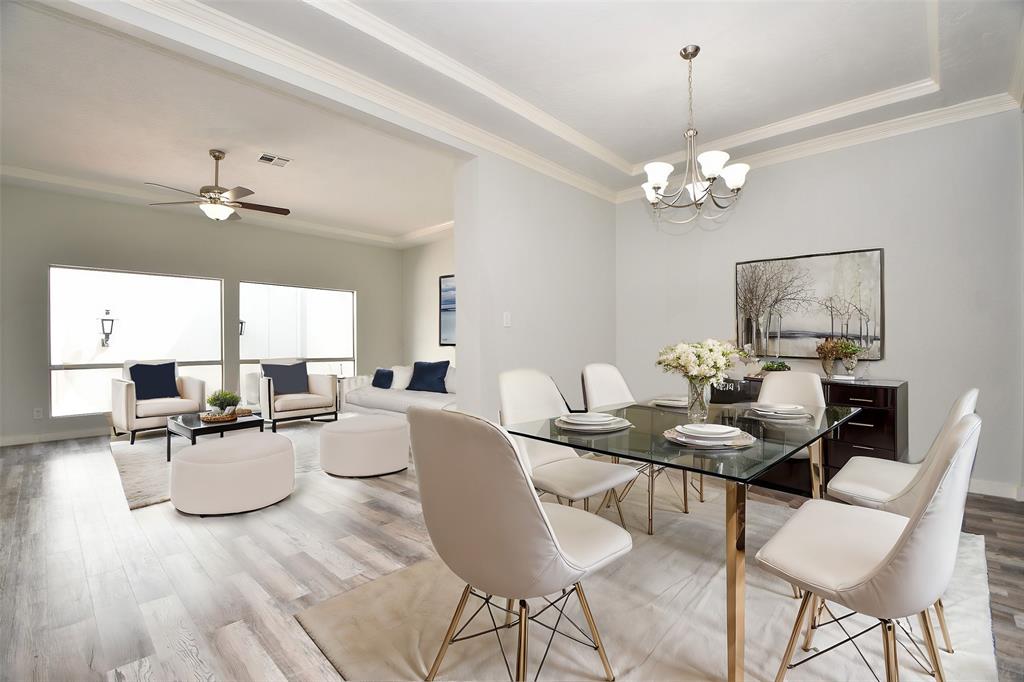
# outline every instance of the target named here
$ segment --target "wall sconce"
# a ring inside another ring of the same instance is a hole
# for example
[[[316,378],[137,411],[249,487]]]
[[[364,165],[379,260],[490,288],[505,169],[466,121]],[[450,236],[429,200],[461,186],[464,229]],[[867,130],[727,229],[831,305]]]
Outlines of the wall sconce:
[[[114,326],[115,318],[110,317],[111,313],[109,309],[106,309],[104,315],[100,320],[102,337],[101,342],[101,347],[109,347],[110,338],[112,334]]]
[[[246,321],[240,319],[239,322],[239,337],[244,336]]]

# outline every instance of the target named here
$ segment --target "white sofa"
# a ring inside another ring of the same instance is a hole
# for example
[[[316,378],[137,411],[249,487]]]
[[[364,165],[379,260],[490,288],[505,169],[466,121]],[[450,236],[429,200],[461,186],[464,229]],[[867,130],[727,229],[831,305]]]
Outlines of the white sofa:
[[[341,411],[347,413],[405,415],[408,409],[412,406],[437,409],[456,409],[456,372],[454,367],[449,367],[445,380],[446,393],[406,390],[412,375],[412,368],[408,366],[395,366],[390,368],[394,373],[392,387],[388,389],[376,388],[371,385],[372,376],[359,376],[342,379],[339,397],[341,402]]]
[[[137,432],[148,430],[166,428],[167,417],[184,414],[197,413],[205,409],[205,382],[199,378],[179,376],[177,363],[175,363],[176,385],[180,396],[140,400],[136,399],[135,383],[131,379],[131,367],[137,364],[155,365],[173,362],[173,360],[155,360],[145,361],[129,360],[123,364],[123,379],[112,379],[112,409],[111,418],[115,435],[130,433],[130,443],[134,444]]]

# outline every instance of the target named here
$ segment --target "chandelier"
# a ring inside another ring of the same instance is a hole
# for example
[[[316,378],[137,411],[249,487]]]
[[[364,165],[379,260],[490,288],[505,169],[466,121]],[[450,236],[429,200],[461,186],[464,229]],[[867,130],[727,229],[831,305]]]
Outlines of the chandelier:
[[[697,155],[696,150],[697,131],[694,124],[693,101],[693,62],[701,48],[696,45],[687,45],[679,53],[688,66],[688,79],[689,117],[685,137],[687,150],[685,171],[676,190],[669,190],[670,178],[675,168],[672,164],[660,161],[650,162],[644,166],[648,181],[641,185],[650,206],[656,223],[664,221],[676,224],[687,224],[701,217],[711,220],[717,220],[735,205],[750,168],[748,164],[738,163],[726,165],[730,157],[728,153],[721,151],[706,151]]]

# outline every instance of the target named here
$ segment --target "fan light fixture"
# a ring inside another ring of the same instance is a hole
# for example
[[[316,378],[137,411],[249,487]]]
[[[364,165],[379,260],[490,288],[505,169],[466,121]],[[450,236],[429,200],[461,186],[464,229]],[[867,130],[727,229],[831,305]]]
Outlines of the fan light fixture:
[[[647,181],[641,185],[656,225],[663,221],[678,224],[689,223],[702,216],[712,221],[722,216],[735,205],[750,168],[748,164],[738,163],[728,165],[729,154],[722,151],[708,151],[697,154],[696,138],[698,133],[694,125],[693,102],[693,62],[701,48],[696,45],[689,45],[680,50],[680,56],[687,62],[688,74],[689,120],[684,135],[687,147],[686,164],[680,183],[675,190],[669,190],[670,178],[675,168],[672,164],[656,161],[646,164]]]
[[[208,202],[206,203],[200,203],[199,207],[208,218],[219,221],[226,220],[236,211],[233,207],[219,203]]]

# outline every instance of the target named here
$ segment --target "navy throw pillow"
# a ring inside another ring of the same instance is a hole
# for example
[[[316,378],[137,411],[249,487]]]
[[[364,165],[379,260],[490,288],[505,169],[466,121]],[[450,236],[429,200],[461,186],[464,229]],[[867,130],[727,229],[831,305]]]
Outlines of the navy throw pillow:
[[[175,362],[170,362],[161,364],[134,364],[129,370],[131,378],[135,385],[136,400],[147,400],[161,398],[175,398],[179,397],[175,374]]]
[[[282,394],[308,393],[307,365],[305,361],[289,365],[262,364],[263,375],[271,378],[273,382],[273,388],[275,395]]]
[[[446,393],[445,378],[449,367],[450,361],[441,361],[439,362],[415,362],[412,377],[406,390]]]
[[[393,370],[389,369],[377,368],[372,381],[372,386],[383,389],[390,389],[393,381],[394,375]]]

